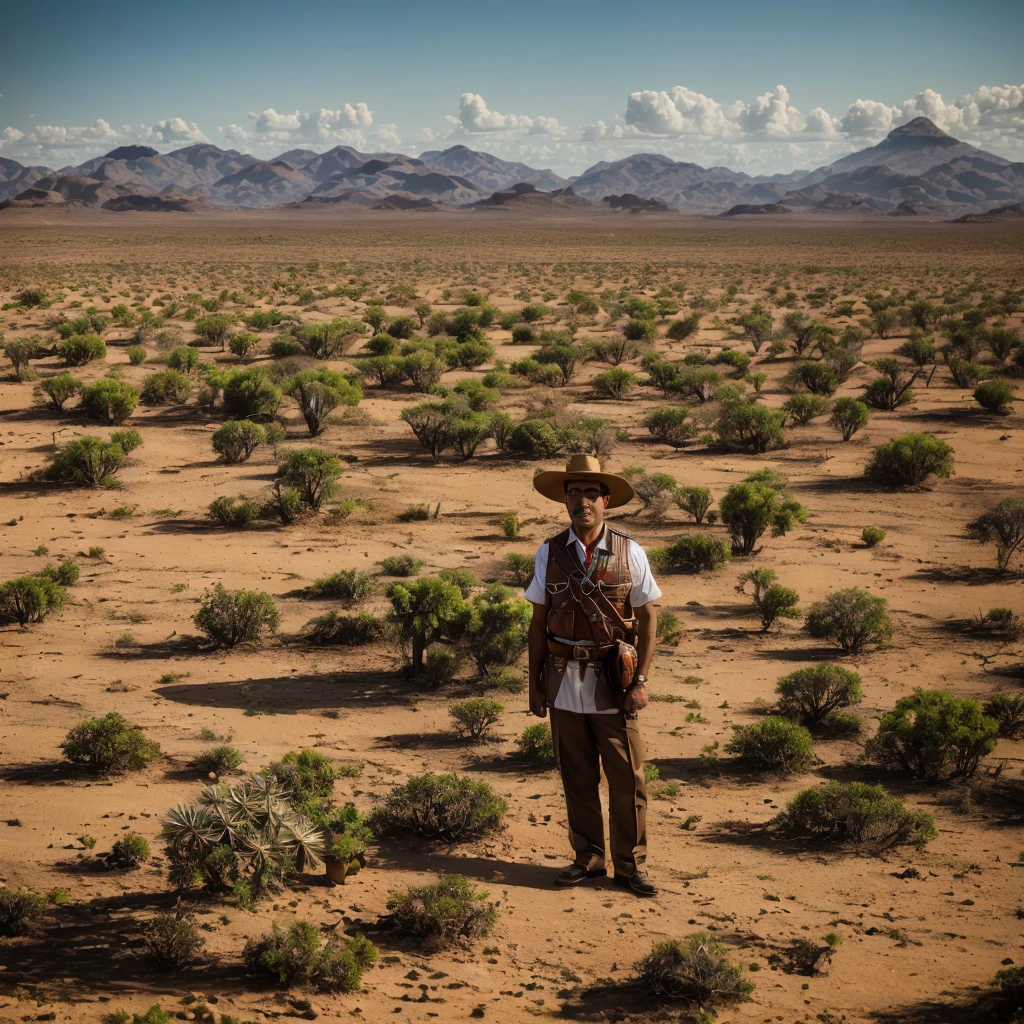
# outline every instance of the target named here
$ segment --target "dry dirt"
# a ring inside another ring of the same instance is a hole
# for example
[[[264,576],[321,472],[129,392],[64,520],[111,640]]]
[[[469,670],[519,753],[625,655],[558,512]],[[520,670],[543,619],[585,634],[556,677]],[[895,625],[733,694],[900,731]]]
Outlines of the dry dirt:
[[[680,787],[673,798],[650,802],[650,870],[661,897],[643,902],[607,883],[564,893],[551,885],[569,855],[558,777],[514,759],[514,739],[530,721],[525,694],[509,697],[494,741],[474,746],[453,742],[446,708],[455,692],[423,693],[402,679],[398,654],[389,648],[308,648],[293,639],[306,620],[333,606],[301,595],[312,579],[345,567],[373,571],[385,555],[408,552],[426,561],[425,573],[459,565],[492,580],[506,551],[528,553],[561,526],[559,510],[530,489],[535,465],[483,449],[469,462],[429,460],[398,416],[418,395],[369,387],[355,417],[331,425],[318,443],[349,458],[340,496],[373,502],[347,519],[219,531],[203,521],[215,495],[266,492],[276,465],[266,448],[241,467],[218,463],[208,441],[219,420],[194,407],[139,408],[129,422],[145,438],[114,492],[31,483],[56,443],[97,430],[69,413],[57,419],[8,374],[0,387],[0,580],[32,571],[64,555],[83,567],[68,609],[40,625],[0,629],[0,884],[71,890],[72,900],[35,936],[0,946],[0,1020],[96,1021],[112,1008],[181,1010],[189,992],[237,1017],[259,1019],[299,1013],[287,998],[247,982],[238,961],[243,940],[297,914],[321,925],[372,928],[391,890],[455,870],[489,891],[502,913],[495,935],[464,949],[429,956],[373,932],[383,955],[359,992],[339,997],[298,991],[324,1019],[516,1019],[567,1016],[617,1020],[659,1014],[629,992],[593,986],[629,980],[632,963],[655,941],[712,928],[757,983],[751,1002],[721,1011],[720,1021],[938,1021],[972,1019],[956,1007],[1008,960],[1024,963],[1021,808],[998,799],[992,773],[1020,784],[1024,745],[1003,738],[983,766],[974,795],[885,775],[862,760],[862,742],[819,742],[817,770],[786,779],[703,765],[700,750],[755,717],[781,675],[825,657],[856,669],[864,678],[866,735],[881,713],[918,686],[983,698],[1020,688],[1020,648],[954,632],[949,623],[998,605],[1024,614],[1021,575],[994,576],[994,551],[966,539],[964,525],[987,506],[1023,490],[1024,428],[1020,411],[1004,418],[983,414],[941,367],[913,405],[896,413],[874,412],[869,426],[845,445],[823,417],[787,431],[790,446],[761,457],[701,449],[677,453],[648,439],[640,420],[661,398],[647,387],[620,402],[594,400],[585,380],[606,367],[591,365],[559,396],[630,431],[609,465],[639,465],[721,493],[752,470],[767,465],[785,472],[810,521],[713,575],[664,575],[661,607],[681,619],[682,636],[658,650],[650,686],[657,699],[642,715],[648,759]],[[738,296],[716,314],[728,320],[779,280],[802,295],[822,283],[853,299],[868,290],[1020,287],[1024,233],[1012,226],[889,223],[727,224],[682,218],[521,223],[499,216],[101,216],[8,211],[0,221],[0,301],[35,283],[66,297],[49,309],[0,313],[7,338],[33,333],[74,300],[108,309],[116,303],[269,284],[294,264],[301,279],[332,284],[365,277],[371,293],[403,279],[441,308],[441,289],[480,288],[504,309],[517,307],[516,293],[631,286],[650,294],[674,280],[714,298],[735,282]],[[335,797],[367,809],[394,784],[420,771],[455,771],[488,781],[509,801],[508,828],[494,840],[443,851],[388,844],[343,888],[309,874],[253,915],[227,902],[194,903],[208,941],[208,962],[178,975],[162,973],[140,952],[136,923],[175,904],[159,859],[160,816],[205,782],[190,765],[204,728],[232,737],[250,771],[305,745],[366,767],[361,778],[338,780]],[[827,778],[876,780],[935,816],[940,837],[925,848],[869,857],[782,846],[716,829],[721,820],[768,821],[797,791]],[[772,566],[807,606],[837,587],[861,585],[886,598],[898,631],[890,648],[847,658],[809,638],[797,622],[763,636],[735,581],[748,566]],[[142,725],[166,754],[141,773],[97,782],[63,767],[58,745],[75,722],[113,709]],[[215,583],[270,591],[282,611],[281,637],[261,648],[214,653],[197,646],[192,616],[203,590]],[[927,430],[954,446],[957,475],[914,491],[887,493],[865,483],[861,472],[873,446],[910,430]],[[75,837],[91,833],[102,852],[128,827],[150,838],[155,860],[135,872],[100,871]],[[788,973],[777,959],[795,937],[819,940],[831,930],[843,938],[827,977]],[[656,526],[630,507],[614,520],[650,548],[695,529],[678,511]],[[114,328],[106,362],[81,371],[91,381],[117,365],[136,384],[152,366],[130,367]],[[288,309],[309,320],[361,310],[361,303],[337,298]],[[668,347],[674,355],[724,343],[705,312],[699,335]],[[767,404],[780,405],[790,357],[768,365]],[[514,508],[528,521],[519,541],[505,541],[496,515]],[[394,516],[410,505],[441,503],[437,520],[400,524]],[[285,402],[289,448],[309,442],[294,403]],[[867,550],[858,538],[869,523],[889,531],[882,546]],[[502,359],[522,357],[505,332],[490,331]],[[838,395],[857,395],[872,371],[861,365]],[[865,359],[892,351],[900,337],[867,342]],[[521,416],[525,400],[514,391],[502,406]],[[52,358],[32,365],[42,377],[56,371]],[[212,348],[203,357],[235,362]]]

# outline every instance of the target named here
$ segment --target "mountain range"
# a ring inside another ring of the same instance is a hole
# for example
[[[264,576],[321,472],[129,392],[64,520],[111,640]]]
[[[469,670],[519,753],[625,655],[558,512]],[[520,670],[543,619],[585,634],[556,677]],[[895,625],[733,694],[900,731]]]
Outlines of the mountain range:
[[[0,158],[0,206],[81,205],[119,211],[348,206],[397,210],[451,208],[544,211],[673,210],[693,214],[728,216],[787,214],[884,214],[949,218],[980,215],[1024,201],[1024,164],[982,151],[943,132],[927,118],[920,117],[891,131],[884,141],[811,171],[753,176],[724,167],[706,168],[653,153],[635,154],[616,161],[600,161],[573,179],[459,145],[410,157],[399,153],[363,153],[344,145],[323,153],[297,148],[270,160],[204,143],[162,154],[148,146],[125,146],[81,164],[53,170]]]

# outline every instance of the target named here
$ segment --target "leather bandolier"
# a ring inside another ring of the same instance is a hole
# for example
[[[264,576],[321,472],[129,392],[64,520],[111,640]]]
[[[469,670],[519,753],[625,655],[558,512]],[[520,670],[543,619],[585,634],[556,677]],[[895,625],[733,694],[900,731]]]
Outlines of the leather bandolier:
[[[627,555],[629,538],[607,526],[604,541],[612,550],[596,550],[588,572],[580,561],[575,543],[569,545],[569,529],[549,540],[546,587],[548,601],[547,626],[548,656],[545,662],[543,677],[546,698],[552,707],[568,660],[578,660],[581,677],[589,663],[594,663],[596,678],[595,705],[600,710],[623,707],[624,693],[620,686],[611,684],[603,660],[615,651],[618,640],[635,646],[637,641],[636,622],[630,602],[632,576]],[[603,610],[604,602],[612,607]],[[599,595],[604,601],[595,600]]]

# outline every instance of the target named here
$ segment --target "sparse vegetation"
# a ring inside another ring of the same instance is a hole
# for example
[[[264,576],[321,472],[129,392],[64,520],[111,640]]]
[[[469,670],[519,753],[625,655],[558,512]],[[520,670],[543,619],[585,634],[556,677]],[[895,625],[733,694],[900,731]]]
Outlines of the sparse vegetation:
[[[828,662],[823,662],[796,671],[779,679],[776,684],[776,692],[779,696],[779,712],[805,726],[818,727],[825,725],[836,712],[859,703],[863,698],[860,676],[856,672]]]
[[[806,628],[812,637],[825,640],[838,647],[845,653],[861,652],[869,643],[885,644],[893,634],[894,627],[886,612],[887,600],[872,594],[861,588],[846,588],[829,594],[823,601],[814,603],[806,614]]]
[[[480,837],[500,829],[507,806],[506,802],[495,794],[488,784],[452,774],[427,774],[412,777],[403,785],[396,787],[375,809],[367,821],[374,834],[383,838],[397,837],[410,832],[426,839],[455,843]]]
[[[722,1006],[748,1001],[755,985],[743,978],[742,968],[730,963],[728,951],[724,945],[708,933],[695,933],[681,941],[671,940],[655,943],[650,952],[633,965],[642,985],[657,997],[683,1002],[698,1011],[697,1019],[710,1020],[715,1010]]]
[[[476,892],[465,877],[458,875],[442,875],[436,883],[410,887],[402,892],[391,892],[387,902],[390,924],[398,934],[411,938],[434,949],[442,948],[488,935],[497,921],[498,912],[494,904],[487,901],[488,891]]]
[[[906,434],[876,448],[872,457],[865,468],[865,475],[874,482],[885,487],[892,488],[921,485],[932,475],[947,478],[953,475],[953,448],[929,434]]]
[[[200,957],[205,948],[206,942],[191,918],[184,915],[161,914],[156,916],[147,923],[143,932],[143,942],[158,964],[168,970],[180,971],[194,964]]]
[[[247,941],[241,956],[248,975],[281,988],[299,984],[308,984],[323,992],[345,992],[357,990],[361,984],[363,970],[376,961],[378,955],[375,945],[359,933],[353,938],[335,938],[323,943],[318,929],[307,921],[295,920],[285,932],[275,925],[271,934],[260,939],[252,938]]]
[[[140,727],[128,721],[117,712],[110,712],[105,716],[84,721],[70,730],[61,746],[65,759],[73,765],[94,774],[120,774],[143,769],[161,752],[158,744],[144,735]]]
[[[265,592],[242,590],[230,591],[218,583],[212,590],[207,592],[193,618],[196,627],[218,646],[231,648],[244,643],[256,643],[262,640],[265,633],[275,633],[280,623],[280,616],[273,598]]]
[[[476,741],[481,740],[499,720],[504,708],[501,703],[487,698],[472,698],[454,703],[448,709],[458,735]]]
[[[783,717],[769,716],[759,722],[745,726],[737,727],[733,737],[726,746],[726,751],[735,755],[746,767],[760,771],[777,771],[785,774],[804,771],[810,768],[814,759],[812,738],[807,729]]]

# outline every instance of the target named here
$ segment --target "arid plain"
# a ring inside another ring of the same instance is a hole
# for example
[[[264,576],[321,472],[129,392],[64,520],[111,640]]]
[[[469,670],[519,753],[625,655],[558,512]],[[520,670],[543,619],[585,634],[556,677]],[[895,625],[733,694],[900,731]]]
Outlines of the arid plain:
[[[997,574],[994,545],[971,540],[966,525],[1002,499],[1024,497],[1024,406],[1001,416],[984,411],[939,358],[914,384],[914,403],[879,411],[846,443],[824,414],[784,429],[784,444],[760,454],[698,438],[676,450],[652,437],[643,420],[656,407],[689,406],[710,432],[716,406],[640,384],[620,398],[598,397],[591,382],[609,362],[582,362],[568,385],[502,387],[498,407],[517,422],[539,413],[558,425],[584,414],[613,424],[607,466],[664,473],[714,496],[765,466],[784,474],[808,521],[709,572],[660,571],[661,610],[679,618],[679,633],[660,644],[651,677],[652,704],[641,714],[649,761],[660,775],[649,810],[650,870],[662,893],[644,902],[608,882],[561,892],[551,882],[570,857],[558,775],[519,756],[515,741],[532,720],[525,693],[492,693],[505,707],[490,740],[456,740],[447,708],[482,691],[468,662],[456,680],[433,692],[405,678],[395,644],[310,645],[302,626],[340,603],[309,595],[314,580],[346,568],[374,574],[389,555],[423,559],[422,576],[453,568],[507,583],[506,554],[527,555],[562,526],[559,508],[532,491],[533,471],[565,461],[500,453],[489,438],[465,461],[449,450],[433,461],[400,415],[428,398],[407,384],[365,384],[359,406],[339,410],[315,440],[291,396],[279,405],[286,438],[234,466],[217,459],[210,438],[226,417],[195,403],[138,406],[124,424],[143,438],[110,490],[34,480],[60,445],[111,429],[47,407],[37,386],[63,369],[55,354],[31,361],[32,381],[0,365],[0,580],[23,576],[65,557],[82,570],[65,609],[39,623],[0,629],[0,885],[71,893],[27,935],[0,944],[0,1020],[96,1021],[118,1007],[141,1013],[152,1004],[187,1017],[197,1001],[246,1021],[317,1014],[323,1019],[680,1019],[680,1007],[645,999],[631,982],[634,962],[656,942],[710,929],[755,985],[750,1001],[720,1009],[719,1021],[928,1022],[976,1020],[1000,965],[1024,963],[1024,743],[1001,736],[972,779],[933,785],[877,766],[863,752],[880,716],[919,687],[987,701],[1024,683],[1020,639],[971,624],[992,607],[1024,615],[1020,562]],[[866,298],[900,293],[899,306],[1018,299],[987,322],[1021,328],[1024,232],[1011,224],[923,224],[889,219],[787,223],[603,216],[528,221],[478,213],[122,215],[8,210],[0,220],[0,301],[41,288],[47,301],[0,313],[4,341],[36,335],[52,346],[60,319],[126,304],[125,325],[105,324],[106,358],[73,370],[87,385],[115,369],[136,387],[167,358],[160,330],[182,345],[195,338],[186,307],[215,298],[220,316],[276,310],[291,324],[362,318],[376,296],[387,319],[414,317],[417,302],[452,315],[472,292],[504,313],[544,304],[535,332],[573,328],[578,344],[621,337],[629,297],[657,304],[656,335],[621,365],[644,381],[643,352],[660,351],[668,362],[730,348],[751,357],[764,405],[781,408],[796,360],[783,318],[799,310],[842,331],[872,317]],[[207,942],[202,960],[182,972],[164,971],[148,957],[141,937],[152,915],[175,910],[160,838],[161,818],[210,781],[191,761],[206,748],[200,733],[230,738],[250,772],[306,747],[363,770],[336,780],[334,798],[367,812],[396,785],[423,771],[453,772],[487,782],[508,802],[505,829],[480,841],[440,847],[406,839],[372,845],[365,868],[337,888],[311,870],[247,911],[231,897],[183,896]],[[789,776],[748,771],[723,750],[735,727],[757,722],[775,702],[778,678],[826,659],[862,676],[859,736],[815,739],[815,767]],[[750,826],[770,822],[798,791],[829,780],[876,782],[936,819],[937,839],[878,853],[789,841]],[[240,966],[244,941],[300,917],[335,933],[365,931],[381,951],[358,991],[340,995],[256,987]],[[890,644],[848,655],[811,637],[797,618],[764,633],[738,577],[763,566],[798,593],[800,609],[855,585],[885,599],[895,630]],[[462,873],[498,906],[492,935],[432,954],[377,928],[390,892],[441,873]],[[286,453],[313,444],[344,460],[337,498],[289,525],[263,520],[230,530],[208,520],[207,507],[220,495],[267,499]],[[142,771],[104,779],[79,773],[61,759],[60,743],[77,722],[115,710],[139,725],[163,752]],[[200,599],[216,584],[270,593],[282,615],[278,633],[258,646],[211,649],[192,623]],[[911,432],[928,432],[954,449],[955,475],[888,491],[863,475],[874,447]],[[634,502],[611,520],[651,550],[698,531],[729,539],[723,524],[698,526],[674,504],[653,514]],[[883,339],[866,327],[857,362],[833,396],[859,398],[877,373],[868,364],[907,343],[911,327],[897,322]],[[476,368],[447,370],[440,382],[450,387],[536,352],[493,321],[484,331],[495,355]],[[99,858],[129,828],[149,840],[154,857],[134,871],[105,869]],[[272,327],[243,358],[203,342],[198,356],[223,368],[271,365]],[[790,957],[794,938],[820,943],[831,932],[842,941],[818,974],[796,971]],[[750,341],[735,320],[761,302],[783,351]],[[565,298],[574,289],[603,300],[599,311],[575,317]],[[681,341],[665,337],[671,322],[697,312],[700,326]],[[354,610],[386,614],[385,579]],[[352,373],[363,342],[329,360],[330,369]],[[498,517],[515,510],[524,524],[517,539],[505,539]],[[873,548],[860,540],[867,525],[887,531]],[[176,315],[143,329],[141,314],[161,317],[171,301]],[[131,366],[127,348],[145,347],[145,362]],[[715,364],[730,385],[741,380],[729,365]],[[424,504],[431,519],[399,519]],[[978,364],[1002,371],[983,347]]]

